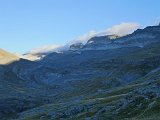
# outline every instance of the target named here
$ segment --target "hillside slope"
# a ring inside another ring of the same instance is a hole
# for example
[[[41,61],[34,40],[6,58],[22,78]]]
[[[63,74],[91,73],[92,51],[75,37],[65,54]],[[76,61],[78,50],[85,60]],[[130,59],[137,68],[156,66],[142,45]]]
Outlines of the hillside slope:
[[[104,120],[108,119],[113,120],[129,119],[134,120],[143,120],[148,119],[152,120],[160,118],[159,114],[160,96],[160,26],[150,26],[142,30],[138,30],[129,35],[121,37],[101,36],[92,38],[84,45],[80,44],[80,48],[73,44],[70,50],[59,53],[51,53],[41,60],[33,62],[25,60],[20,60],[4,66],[0,66],[1,73],[0,74],[0,115],[3,120],[9,119],[24,120],[54,120],[58,119],[77,120]]]
[[[0,64],[8,64],[14,61],[20,60],[19,59],[17,56],[10,53],[1,49],[0,50]]]

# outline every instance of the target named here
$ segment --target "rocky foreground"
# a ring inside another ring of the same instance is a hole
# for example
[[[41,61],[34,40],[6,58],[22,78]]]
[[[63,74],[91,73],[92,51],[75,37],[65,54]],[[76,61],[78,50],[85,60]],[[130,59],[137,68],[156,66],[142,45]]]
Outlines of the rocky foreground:
[[[40,61],[35,61],[35,62],[22,59],[18,61],[17,60],[9,64],[2,64],[0,67],[0,116],[1,120],[57,120],[61,119],[72,120],[124,120],[156,120],[160,119],[160,43],[160,26],[150,26],[146,28],[137,30],[133,33],[122,37],[115,35],[93,37],[84,45],[80,43],[72,45],[71,46],[70,50],[59,53],[54,52],[48,55]]]

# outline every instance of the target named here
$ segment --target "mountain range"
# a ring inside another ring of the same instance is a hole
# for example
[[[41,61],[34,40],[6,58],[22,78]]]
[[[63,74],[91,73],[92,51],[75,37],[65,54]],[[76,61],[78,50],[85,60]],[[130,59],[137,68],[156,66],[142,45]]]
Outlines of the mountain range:
[[[42,59],[36,61],[30,61],[25,59],[21,59],[3,50],[0,50],[0,114],[1,120],[64,120],[62,119],[71,120],[156,120],[160,119],[160,111],[159,113],[160,105],[160,25],[156,26],[149,26],[143,29],[139,29],[130,34],[124,36],[112,35],[96,36],[88,40],[87,44],[80,43],[72,44],[68,50],[64,51],[47,53]]]

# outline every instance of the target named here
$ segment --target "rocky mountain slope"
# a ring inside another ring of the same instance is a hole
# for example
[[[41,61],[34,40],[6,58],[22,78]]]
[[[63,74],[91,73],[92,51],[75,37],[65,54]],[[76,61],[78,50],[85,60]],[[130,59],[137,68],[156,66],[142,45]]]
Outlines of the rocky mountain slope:
[[[12,119],[21,120],[54,120],[58,119],[77,120],[104,120],[108,119],[113,120],[129,119],[134,120],[156,120],[160,119],[159,113],[160,103],[160,26],[150,26],[142,30],[138,30],[131,34],[126,36],[118,36],[114,35],[110,36],[98,36],[90,39],[85,45],[81,44],[71,45],[70,50],[59,53],[51,53],[41,60],[33,62],[22,59],[7,65],[1,65],[0,68],[0,115],[2,120]]]

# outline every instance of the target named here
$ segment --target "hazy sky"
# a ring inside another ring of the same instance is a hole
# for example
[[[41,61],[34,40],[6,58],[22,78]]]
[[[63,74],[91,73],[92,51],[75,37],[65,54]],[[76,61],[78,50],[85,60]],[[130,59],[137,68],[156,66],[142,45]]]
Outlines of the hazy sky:
[[[106,29],[114,25],[119,24],[123,22],[135,22],[139,23],[144,26],[156,23],[160,18],[160,0],[0,0],[0,47],[7,50],[11,52],[16,52],[23,53],[37,47],[44,46],[42,45],[56,44],[60,45],[68,42],[79,36],[80,36],[92,30],[99,31]]]

